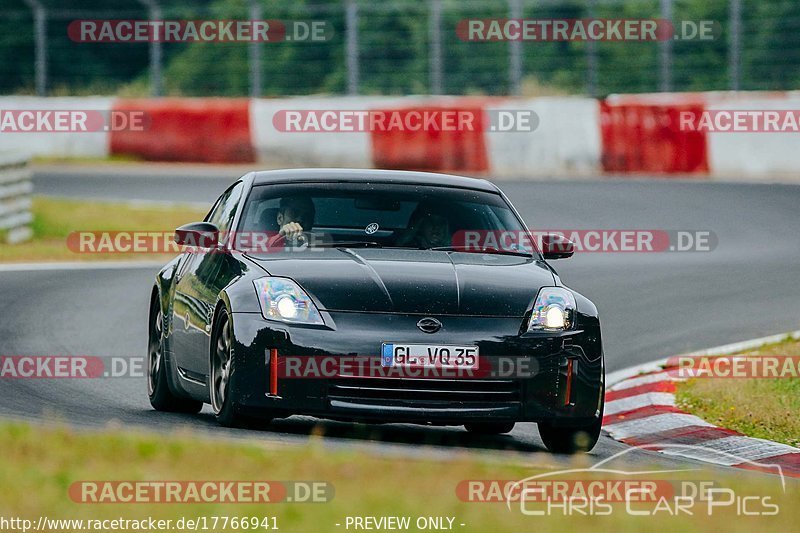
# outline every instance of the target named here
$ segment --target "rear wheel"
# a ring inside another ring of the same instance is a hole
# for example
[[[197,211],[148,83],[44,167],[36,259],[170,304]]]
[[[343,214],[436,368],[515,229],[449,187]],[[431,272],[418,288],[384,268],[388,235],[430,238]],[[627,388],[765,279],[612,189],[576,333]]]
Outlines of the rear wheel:
[[[199,413],[204,403],[178,396],[171,390],[167,375],[167,366],[164,354],[164,345],[163,316],[158,298],[153,300],[150,315],[148,351],[148,365],[147,384],[149,400],[153,408],[159,411],[189,413]]]
[[[477,422],[475,423],[469,423],[465,424],[465,427],[468,432],[477,434],[488,435],[503,434],[511,432],[515,426],[515,422]]]

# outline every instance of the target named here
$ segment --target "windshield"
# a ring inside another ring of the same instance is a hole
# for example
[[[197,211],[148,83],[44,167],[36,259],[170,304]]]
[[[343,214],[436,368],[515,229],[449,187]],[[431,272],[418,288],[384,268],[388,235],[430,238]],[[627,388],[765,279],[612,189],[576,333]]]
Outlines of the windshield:
[[[269,242],[270,247],[308,246],[313,247],[350,246],[449,250],[453,251],[533,254],[535,249],[530,241],[519,237],[527,234],[521,222],[504,199],[498,193],[434,186],[361,183],[307,183],[303,184],[254,186],[246,203],[239,228],[237,248],[247,248],[248,244]]]

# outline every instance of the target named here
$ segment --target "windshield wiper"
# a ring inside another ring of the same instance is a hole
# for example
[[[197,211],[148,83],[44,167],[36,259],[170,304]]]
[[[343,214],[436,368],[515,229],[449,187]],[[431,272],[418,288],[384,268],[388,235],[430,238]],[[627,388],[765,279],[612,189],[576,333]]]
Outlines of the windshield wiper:
[[[437,251],[453,251],[469,253],[482,253],[489,254],[510,255],[526,257],[533,257],[532,253],[523,251],[494,248],[485,248],[481,249],[474,246],[442,246],[440,247],[432,247],[426,249]]]
[[[339,242],[330,242],[315,244],[314,248],[315,247],[347,248],[382,248],[382,245],[380,243],[372,241],[341,241]]]

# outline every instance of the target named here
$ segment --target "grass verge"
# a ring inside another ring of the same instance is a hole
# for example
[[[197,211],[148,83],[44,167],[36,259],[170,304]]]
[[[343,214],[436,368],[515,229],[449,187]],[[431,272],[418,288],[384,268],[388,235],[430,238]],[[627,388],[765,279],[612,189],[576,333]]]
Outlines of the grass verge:
[[[0,263],[63,261],[134,260],[166,261],[172,256],[167,254],[125,253],[75,253],[67,247],[67,238],[71,233],[79,231],[115,231],[170,232],[180,225],[202,219],[207,214],[205,210],[182,206],[169,206],[92,201],[42,197],[34,197],[32,208],[34,219],[32,226],[34,237],[30,241],[14,245],[0,244]]]
[[[800,411],[800,378],[789,378],[776,379],[760,378],[736,378],[722,379],[694,378],[677,385],[676,401],[679,407],[713,424],[740,432],[746,435],[800,447],[800,419],[797,415]],[[800,340],[787,340],[782,342],[738,354],[752,356],[800,356]]]
[[[516,505],[509,511],[503,503],[470,503],[457,498],[455,490],[461,480],[491,479],[518,480],[553,468],[545,463],[538,466],[508,465],[485,461],[474,455],[454,453],[451,460],[411,459],[390,454],[383,456],[340,448],[329,449],[314,437],[308,446],[258,445],[179,434],[157,435],[118,431],[83,432],[17,423],[0,423],[0,494],[0,517],[22,517],[36,522],[41,515],[53,519],[171,519],[204,517],[275,517],[280,531],[346,531],[347,517],[410,516],[413,524],[419,517],[454,517],[454,531],[562,531],[601,526],[616,531],[662,530],[706,531],[711,527],[723,530],[790,530],[800,519],[800,507],[791,504],[797,496],[792,486],[784,493],[777,479],[755,474],[728,478],[716,471],[696,471],[693,477],[735,488],[737,496],[769,496],[780,511],[774,516],[738,516],[734,504],[708,515],[700,503],[691,515],[662,511],[654,516],[632,516],[620,502],[607,517],[555,510],[548,516],[525,516]],[[72,483],[88,480],[174,481],[199,480],[324,480],[334,485],[335,497],[328,503],[216,504],[77,504],[68,495]],[[561,468],[588,466],[589,462],[584,456]],[[534,458],[549,462],[549,456],[538,453]],[[763,506],[750,501],[750,512]],[[633,470],[647,470],[640,464]]]

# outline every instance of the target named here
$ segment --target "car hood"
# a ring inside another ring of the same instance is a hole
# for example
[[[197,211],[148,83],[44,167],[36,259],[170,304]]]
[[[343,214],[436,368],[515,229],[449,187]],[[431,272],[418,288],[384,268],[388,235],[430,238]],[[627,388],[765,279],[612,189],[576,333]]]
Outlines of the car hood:
[[[531,258],[507,255],[399,249],[359,249],[325,248],[303,251],[249,256],[271,275],[292,278],[311,295],[322,309],[332,311],[412,313],[420,314],[523,317],[540,287],[554,285],[554,277],[544,264]]]

